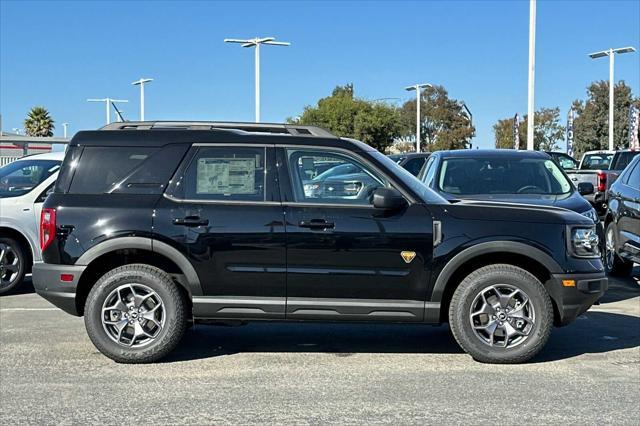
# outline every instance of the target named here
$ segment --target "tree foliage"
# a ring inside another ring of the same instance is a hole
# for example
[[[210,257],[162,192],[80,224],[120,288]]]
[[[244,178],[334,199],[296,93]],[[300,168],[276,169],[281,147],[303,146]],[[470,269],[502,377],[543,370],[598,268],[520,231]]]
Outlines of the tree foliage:
[[[560,122],[560,110],[557,108],[542,108],[535,112],[534,119],[534,149],[544,151],[552,151],[559,148],[558,143],[563,140],[565,133],[565,128]],[[493,127],[495,138],[495,144],[496,148],[504,148],[509,149],[513,148],[513,118],[500,119]],[[519,124],[519,149],[527,149],[527,135],[528,117],[526,114],[523,119]]]
[[[53,136],[54,125],[54,121],[50,116],[46,108],[37,105],[30,110],[24,122],[25,131],[28,136],[39,137],[49,137]]]
[[[587,101],[575,100],[572,105],[577,116],[574,120],[574,149],[577,156],[581,156],[584,152],[591,150],[608,149],[609,81],[598,81],[592,83],[587,89]],[[630,87],[622,81],[614,85],[614,149],[628,148],[629,133],[629,108],[634,102],[639,103],[638,99],[634,99]]]
[[[423,89],[421,96],[421,142],[423,150],[431,151],[468,148],[472,137],[475,135],[475,129],[461,102],[450,98],[445,88],[441,86],[434,86]],[[415,141],[416,117],[416,100],[412,99],[405,102],[401,109],[402,115],[402,133],[405,140]]]
[[[320,99],[316,106],[306,106],[303,113],[298,119],[288,119],[292,123],[308,125],[315,125],[325,128],[338,136],[358,139],[381,151],[382,151],[400,136],[401,126],[401,117],[397,109],[386,104],[368,101],[354,97],[353,86],[349,84],[345,86],[337,86],[330,96]]]

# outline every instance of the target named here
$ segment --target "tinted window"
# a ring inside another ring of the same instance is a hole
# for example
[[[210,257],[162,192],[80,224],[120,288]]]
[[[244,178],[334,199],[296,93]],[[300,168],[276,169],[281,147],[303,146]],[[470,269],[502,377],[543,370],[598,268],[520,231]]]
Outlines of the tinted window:
[[[612,170],[624,170],[631,162],[636,155],[640,153],[640,151],[632,152],[634,151],[628,151],[626,152],[619,152],[615,157],[615,161],[612,165]]]
[[[339,153],[317,150],[288,150],[287,153],[295,200],[299,202],[308,202],[350,204],[362,204],[367,205],[371,204],[371,197],[375,189],[386,185],[385,180],[379,177],[370,169],[356,160]],[[334,165],[328,171],[341,169],[344,173],[317,173],[328,163]]]
[[[426,165],[424,173],[424,177],[423,181],[427,186],[431,186],[436,169],[435,161],[435,157],[430,157]]]
[[[450,158],[443,161],[438,180],[438,188],[447,193],[459,195],[490,194],[564,194],[571,191],[571,185],[557,165],[551,160],[523,158]]]
[[[13,162],[1,168],[0,169],[0,198],[8,198],[20,196],[28,193],[51,175],[59,170],[61,162],[56,160],[22,160]]]
[[[403,163],[403,167],[413,175],[416,176],[418,175],[425,161],[425,158],[415,158],[408,160],[404,165]]]
[[[159,149],[155,148],[127,147],[85,147],[75,168],[69,192],[83,194],[97,194],[109,192],[140,165]]]
[[[266,170],[265,165],[265,148],[241,147],[204,147],[199,149],[187,168],[184,177],[184,195],[185,199],[202,200],[265,201]]]
[[[600,153],[602,154],[588,154],[584,156],[581,165],[580,169],[585,170],[591,170],[608,169],[613,156],[613,154]]]
[[[629,172],[628,178],[626,182],[627,185],[639,191],[640,191],[640,161],[637,161],[633,169]]]
[[[574,159],[567,155],[562,155],[560,154],[556,156],[557,161],[561,168],[568,170],[574,169],[577,167],[576,162]]]

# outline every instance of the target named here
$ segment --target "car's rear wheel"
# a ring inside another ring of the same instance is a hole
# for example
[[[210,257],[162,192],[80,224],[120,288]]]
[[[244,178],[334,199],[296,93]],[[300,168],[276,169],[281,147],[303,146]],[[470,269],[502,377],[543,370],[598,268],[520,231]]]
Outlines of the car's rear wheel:
[[[449,311],[450,326],[455,339],[465,351],[478,361],[490,363],[518,363],[527,361],[538,353],[546,344],[553,324],[553,310],[550,298],[540,281],[530,273],[520,268],[505,264],[498,264],[483,267],[468,275],[456,289],[452,298]]]
[[[101,277],[91,290],[85,304],[85,323],[88,334],[95,346],[106,356],[120,363],[142,363],[153,362],[165,356],[175,348],[183,336],[187,326],[188,313],[186,300],[169,275],[157,268],[142,264],[133,264],[116,268]]]
[[[24,279],[26,268],[25,260],[26,258],[23,248],[16,240],[4,237],[0,239],[0,294],[6,293],[21,285]]]
[[[633,263],[620,258],[616,252],[616,231],[614,223],[612,222],[607,225],[605,236],[605,247],[603,263],[605,264],[606,271],[609,275],[616,276],[628,276],[632,273]]]

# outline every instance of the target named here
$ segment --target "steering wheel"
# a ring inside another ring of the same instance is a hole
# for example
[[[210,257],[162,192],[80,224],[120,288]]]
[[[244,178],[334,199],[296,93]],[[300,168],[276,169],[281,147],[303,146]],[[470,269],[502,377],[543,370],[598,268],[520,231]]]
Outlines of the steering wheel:
[[[517,194],[521,194],[529,190],[538,190],[543,193],[542,188],[541,188],[535,185],[527,185],[520,188],[516,191]]]

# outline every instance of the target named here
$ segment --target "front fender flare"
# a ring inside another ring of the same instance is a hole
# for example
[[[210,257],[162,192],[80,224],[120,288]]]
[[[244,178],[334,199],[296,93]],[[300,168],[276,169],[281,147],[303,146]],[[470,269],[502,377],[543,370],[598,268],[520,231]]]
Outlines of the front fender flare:
[[[442,298],[446,287],[450,279],[460,266],[475,257],[492,253],[513,253],[531,258],[541,264],[551,273],[562,273],[563,270],[553,258],[539,249],[525,243],[512,241],[492,241],[478,244],[468,248],[455,255],[445,266],[436,280],[431,296],[430,302],[442,302]]]

